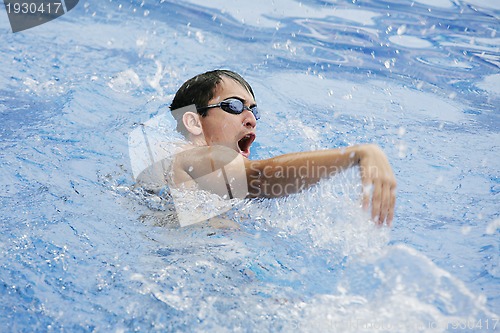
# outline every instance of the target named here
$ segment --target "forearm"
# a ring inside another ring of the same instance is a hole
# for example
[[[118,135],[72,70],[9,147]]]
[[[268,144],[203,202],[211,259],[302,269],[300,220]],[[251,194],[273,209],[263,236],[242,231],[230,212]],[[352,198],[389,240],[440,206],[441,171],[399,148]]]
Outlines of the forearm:
[[[333,176],[334,174],[358,163],[362,155],[362,146],[354,146],[346,148],[294,153],[282,155],[265,160],[253,161],[249,161],[246,163],[249,192],[249,197],[273,197],[282,196],[298,192],[316,183],[321,179]]]

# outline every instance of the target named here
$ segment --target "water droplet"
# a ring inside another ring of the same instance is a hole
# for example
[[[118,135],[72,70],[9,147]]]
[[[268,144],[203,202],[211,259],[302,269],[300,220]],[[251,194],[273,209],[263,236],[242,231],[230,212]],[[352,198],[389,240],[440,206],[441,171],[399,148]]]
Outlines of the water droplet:
[[[462,234],[465,235],[469,234],[472,229],[472,227],[470,226],[463,226],[461,229]]]
[[[202,32],[198,31],[195,34],[195,36],[198,42],[200,43],[204,43],[205,39],[204,34],[203,36]]]
[[[398,35],[402,35],[406,32],[407,28],[408,27],[404,24],[402,25],[397,29],[397,33]]]
[[[500,219],[496,219],[488,224],[486,230],[486,234],[492,235],[493,234],[497,231],[496,230],[500,228]]]

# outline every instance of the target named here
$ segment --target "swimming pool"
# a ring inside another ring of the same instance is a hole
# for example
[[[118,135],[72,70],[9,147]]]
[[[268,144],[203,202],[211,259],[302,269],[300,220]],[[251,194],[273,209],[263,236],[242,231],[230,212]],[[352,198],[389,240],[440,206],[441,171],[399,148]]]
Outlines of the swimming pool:
[[[93,1],[82,2],[62,18],[13,35],[6,19],[1,21],[0,93],[1,219],[0,318],[6,331],[218,331],[326,331],[339,332],[466,331],[499,330],[500,289],[499,252],[499,147],[500,43],[497,35],[500,6],[492,1],[299,1],[286,0],[246,2],[202,1]],[[142,122],[164,113],[180,83],[194,75],[220,66],[238,71],[253,85],[262,114],[252,158],[265,158],[286,152],[342,146],[364,142],[377,142],[387,153],[398,178],[398,204],[392,230],[373,228],[355,204],[359,184],[355,172],[342,175],[306,192],[284,199],[245,202],[227,214],[241,225],[241,231],[194,227],[177,229],[158,226],[148,216],[164,212],[159,198],[134,190],[128,151],[128,135]]]

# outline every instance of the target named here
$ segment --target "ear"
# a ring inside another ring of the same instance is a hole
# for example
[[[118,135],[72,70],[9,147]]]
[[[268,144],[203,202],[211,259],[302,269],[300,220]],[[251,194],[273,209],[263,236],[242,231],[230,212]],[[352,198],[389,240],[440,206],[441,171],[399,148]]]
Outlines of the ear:
[[[184,125],[188,132],[195,136],[199,136],[199,135],[203,134],[203,131],[200,119],[200,115],[198,113],[192,112],[185,112],[183,115],[182,120]]]

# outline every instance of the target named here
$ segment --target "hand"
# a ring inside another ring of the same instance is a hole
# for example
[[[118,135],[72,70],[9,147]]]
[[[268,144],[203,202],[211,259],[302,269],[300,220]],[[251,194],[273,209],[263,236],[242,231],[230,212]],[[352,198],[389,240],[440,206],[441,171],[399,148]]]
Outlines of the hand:
[[[359,164],[363,188],[363,209],[369,209],[370,194],[372,194],[371,211],[371,217],[375,223],[382,225],[385,220],[389,227],[393,220],[396,197],[395,191],[396,187],[396,180],[391,167],[385,154],[377,145],[370,144],[360,146],[360,157]]]

